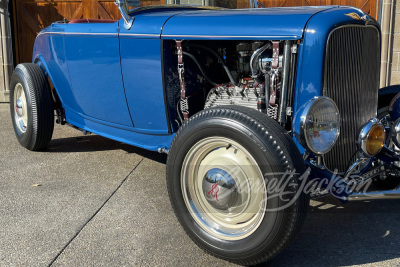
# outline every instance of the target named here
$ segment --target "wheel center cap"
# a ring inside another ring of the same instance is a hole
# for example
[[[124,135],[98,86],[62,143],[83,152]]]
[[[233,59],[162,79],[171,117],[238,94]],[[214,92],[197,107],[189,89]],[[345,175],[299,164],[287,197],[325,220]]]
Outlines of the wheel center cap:
[[[23,115],[23,104],[21,99],[18,99],[16,103],[16,112],[19,117],[22,117]]]
[[[235,180],[225,170],[217,168],[213,168],[208,171],[205,175],[203,179],[202,185],[204,197],[210,205],[217,209],[226,210],[234,206],[238,197],[238,192]]]

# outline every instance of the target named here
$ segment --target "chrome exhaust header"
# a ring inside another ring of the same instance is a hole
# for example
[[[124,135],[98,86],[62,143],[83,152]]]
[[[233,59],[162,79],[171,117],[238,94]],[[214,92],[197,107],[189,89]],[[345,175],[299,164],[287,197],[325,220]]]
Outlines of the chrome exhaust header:
[[[348,196],[348,201],[356,201],[373,200],[392,199],[400,199],[400,186],[399,186],[393,190],[383,191],[375,191],[360,193],[355,192],[353,193]]]

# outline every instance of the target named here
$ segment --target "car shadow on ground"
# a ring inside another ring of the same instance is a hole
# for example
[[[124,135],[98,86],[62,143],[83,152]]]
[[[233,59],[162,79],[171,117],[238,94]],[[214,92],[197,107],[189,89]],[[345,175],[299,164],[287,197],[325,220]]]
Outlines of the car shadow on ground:
[[[308,216],[299,235],[293,244],[276,257],[268,262],[257,266],[339,266],[369,264],[375,264],[382,261],[399,258],[400,236],[400,229],[398,225],[400,221],[400,200],[383,200],[343,203],[332,197],[326,197],[312,201],[310,207]],[[135,153],[153,161],[166,164],[167,155],[156,152],[152,152],[96,135],[83,136],[53,139],[45,151],[51,153],[87,152],[121,150],[131,153]]]
[[[400,229],[399,225],[400,217],[400,200],[376,200],[344,203],[333,197],[325,197],[311,202],[308,216],[298,237],[290,247],[269,262],[258,266],[343,266],[369,264],[375,265],[382,261],[400,258]]]
[[[146,150],[136,147],[120,142],[109,139],[103,137],[98,135],[91,134],[89,135],[72,137],[64,138],[52,139],[47,148],[42,152],[61,153],[68,153],[91,152],[101,151],[122,150],[128,153],[134,153],[158,162],[166,164],[167,155],[156,152]]]

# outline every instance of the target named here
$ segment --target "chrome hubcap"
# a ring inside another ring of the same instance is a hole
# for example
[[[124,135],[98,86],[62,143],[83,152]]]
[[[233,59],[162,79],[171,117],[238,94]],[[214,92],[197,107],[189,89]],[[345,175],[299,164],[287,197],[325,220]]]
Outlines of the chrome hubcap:
[[[239,240],[247,237],[257,230],[264,216],[267,200],[264,180],[260,169],[251,154],[240,144],[230,139],[222,137],[211,137],[202,140],[195,144],[186,155],[181,172],[181,181],[183,197],[187,208],[200,227],[213,236],[225,240]]]
[[[15,114],[15,118],[16,124],[19,129],[21,132],[25,132],[27,126],[28,120],[27,103],[25,93],[23,89],[22,84],[18,83],[15,87],[14,92],[14,100]]]
[[[203,193],[205,198],[211,206],[217,209],[222,210],[226,210],[232,208],[235,204],[238,198],[238,191],[235,180],[224,169],[214,168],[209,170],[206,174],[203,179]]]
[[[22,107],[23,109],[23,104],[21,100],[22,99],[18,99],[16,105],[16,111],[18,116],[21,117],[23,116],[23,112]]]

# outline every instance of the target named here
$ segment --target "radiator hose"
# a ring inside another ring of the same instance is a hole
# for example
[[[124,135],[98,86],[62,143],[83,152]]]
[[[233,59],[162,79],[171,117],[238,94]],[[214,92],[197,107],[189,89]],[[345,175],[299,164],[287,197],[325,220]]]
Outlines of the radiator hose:
[[[198,61],[195,56],[187,52],[183,51],[183,55],[187,56],[193,60],[195,62],[199,69],[202,74],[207,81],[211,84],[215,86],[219,85],[218,84],[212,81],[211,80],[206,73],[199,62]]]
[[[190,47],[195,47],[200,48],[206,50],[214,55],[221,63],[231,83],[236,86],[237,84],[237,83],[234,79],[229,69],[225,63],[222,57],[216,52],[210,48],[209,47],[197,44],[186,44]]]
[[[266,44],[255,51],[252,55],[250,61],[251,74],[252,78],[256,80],[256,82],[260,83],[264,82],[262,78],[263,74],[260,70],[259,63],[259,58],[263,52],[269,48],[270,48],[271,44],[269,43]]]

